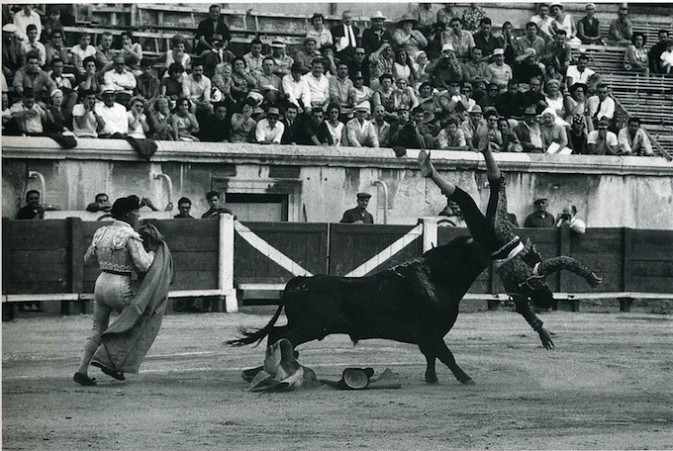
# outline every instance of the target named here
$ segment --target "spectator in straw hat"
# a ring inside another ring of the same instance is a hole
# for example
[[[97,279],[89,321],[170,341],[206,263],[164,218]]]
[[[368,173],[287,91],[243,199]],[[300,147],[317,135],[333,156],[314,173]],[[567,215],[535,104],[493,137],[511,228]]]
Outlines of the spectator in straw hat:
[[[274,107],[269,107],[266,114],[266,118],[259,121],[256,126],[255,135],[256,142],[260,144],[280,144],[285,128],[283,123],[279,121],[280,113],[278,108]]]
[[[376,13],[370,17],[371,27],[364,30],[362,36],[362,46],[367,54],[370,54],[378,50],[384,43],[392,41],[392,35],[389,30],[385,29],[383,25],[387,18],[383,14],[381,11],[376,11]]]
[[[392,40],[396,45],[405,49],[407,54],[414,60],[419,52],[428,46],[428,42],[424,35],[418,30],[413,29],[417,23],[417,21],[411,14],[404,14],[398,22],[398,27],[394,32],[392,36]]]
[[[281,40],[274,40],[271,44],[272,55],[271,56],[274,63],[273,72],[281,78],[290,73],[290,69],[294,61],[293,58],[286,54],[286,44]]]

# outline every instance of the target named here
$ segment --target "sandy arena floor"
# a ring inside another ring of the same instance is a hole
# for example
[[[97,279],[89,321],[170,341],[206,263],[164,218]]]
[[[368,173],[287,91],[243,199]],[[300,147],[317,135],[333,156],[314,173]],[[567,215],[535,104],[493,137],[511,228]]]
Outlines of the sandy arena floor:
[[[423,381],[424,359],[416,347],[383,340],[363,341],[355,347],[342,335],[299,346],[301,363],[314,368],[319,378],[337,380],[347,366],[372,366],[378,374],[387,367],[400,375],[402,389],[343,392],[324,386],[313,390],[276,394],[248,393],[239,372],[262,363],[263,347],[227,348],[221,342],[234,336],[237,325],[262,326],[270,318],[270,308],[247,308],[248,313],[173,314],[165,317],[162,329],[139,375],[130,375],[125,382],[117,382],[93,368],[90,373],[99,379],[98,387],[83,388],[72,382],[80,351],[91,325],[91,315],[64,317],[30,315],[2,325],[3,449],[119,449],[336,450],[355,449],[388,450],[504,449],[660,449],[673,447],[673,316],[638,313],[546,313],[542,317],[557,346],[554,351],[543,350],[536,335],[518,315],[505,311],[462,314],[446,340],[458,363],[477,383],[472,386],[459,385],[447,368],[438,363],[439,384],[430,386]]]

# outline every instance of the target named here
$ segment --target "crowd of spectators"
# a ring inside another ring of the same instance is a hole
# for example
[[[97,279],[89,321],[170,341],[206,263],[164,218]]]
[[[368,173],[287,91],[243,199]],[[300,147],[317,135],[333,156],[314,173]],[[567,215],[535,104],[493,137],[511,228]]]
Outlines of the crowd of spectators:
[[[272,41],[267,52],[261,40],[253,38],[246,53],[236,54],[229,49],[231,34],[218,5],[210,5],[208,17],[199,23],[193,47],[184,37],[176,34],[167,53],[150,59],[130,31],[123,32],[117,46],[111,32],[102,33],[98,46],[91,45],[91,36],[84,31],[72,47],[66,44],[58,6],[48,8],[45,20],[29,5],[22,5],[10,18],[3,14],[3,45],[2,112],[3,134],[32,135],[67,132],[85,138],[127,138],[184,141],[237,142],[366,147],[399,147],[478,150],[487,146],[496,152],[557,152],[608,155],[654,155],[652,144],[634,116],[622,130],[616,129],[616,107],[609,88],[584,52],[574,59],[570,49],[585,44],[627,45],[623,69],[639,73],[671,74],[673,43],[665,29],[659,33],[659,42],[648,49],[644,33],[633,32],[626,5],[618,6],[618,16],[603,37],[593,4],[586,4],[586,15],[577,21],[558,3],[542,4],[526,24],[515,24],[525,31],[517,38],[513,24],[505,21],[497,34],[485,10],[474,3],[459,16],[449,3],[435,12],[432,4],[422,3],[393,23],[379,11],[371,15],[368,28],[355,27],[351,13],[344,10],[340,23],[328,29],[323,14],[312,15],[302,48],[291,56],[284,41]],[[157,73],[157,63],[164,63],[167,70]]]

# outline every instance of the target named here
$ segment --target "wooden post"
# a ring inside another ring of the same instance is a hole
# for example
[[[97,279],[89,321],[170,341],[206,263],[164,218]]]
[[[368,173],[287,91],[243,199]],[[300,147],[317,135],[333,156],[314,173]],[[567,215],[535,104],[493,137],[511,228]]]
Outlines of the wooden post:
[[[3,259],[2,273],[3,295],[9,290],[9,269],[11,264],[10,259],[10,248],[11,244],[10,237],[10,219],[7,217],[2,217],[2,261]],[[2,321],[10,321],[14,319],[16,311],[16,303],[2,302]]]
[[[618,298],[620,305],[620,311],[625,312],[630,312],[630,310],[632,302],[632,298],[628,297],[622,297]]]
[[[630,266],[632,243],[632,230],[629,228],[623,228],[622,253],[623,257],[622,266],[622,292],[629,292],[631,288],[630,279]]]
[[[571,256],[571,249],[570,245],[571,243],[570,228],[567,226],[563,226],[559,228],[557,236],[559,240],[558,247],[558,255]],[[567,281],[570,276],[564,271],[559,271],[558,288],[558,292],[567,292]],[[572,301],[571,303],[573,312],[578,311],[579,301]],[[558,310],[558,300],[554,299],[552,303],[552,310]],[[577,310],[575,310],[575,306],[577,306]]]
[[[219,218],[219,245],[218,268],[218,289],[224,292],[225,300],[225,312],[238,312],[238,304],[234,282],[234,240],[235,236],[234,223],[234,216],[227,214],[221,214]]]

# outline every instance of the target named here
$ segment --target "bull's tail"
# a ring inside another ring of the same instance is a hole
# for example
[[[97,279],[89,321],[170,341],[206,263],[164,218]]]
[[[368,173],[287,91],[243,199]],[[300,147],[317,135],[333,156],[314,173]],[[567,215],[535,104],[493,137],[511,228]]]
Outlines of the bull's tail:
[[[257,342],[256,346],[268,335],[277,321],[284,306],[283,298],[280,299],[279,306],[271,320],[263,328],[256,330],[249,330],[244,327],[239,327],[239,334],[243,336],[238,339],[225,341],[225,344],[231,346],[239,346],[248,345]]]

